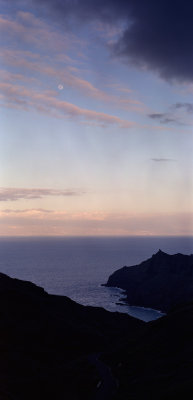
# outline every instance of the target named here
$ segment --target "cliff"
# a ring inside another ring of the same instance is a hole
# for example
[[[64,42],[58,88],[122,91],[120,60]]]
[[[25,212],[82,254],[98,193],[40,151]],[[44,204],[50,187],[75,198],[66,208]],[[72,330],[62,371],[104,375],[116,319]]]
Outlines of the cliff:
[[[126,301],[131,305],[148,307],[160,310],[166,312],[173,307],[179,304],[191,301],[193,300],[193,255],[190,256],[181,254],[169,255],[160,250],[148,260],[147,260],[138,265],[122,268],[113,273],[109,278],[106,286],[113,287],[118,287],[125,290],[127,296]]]

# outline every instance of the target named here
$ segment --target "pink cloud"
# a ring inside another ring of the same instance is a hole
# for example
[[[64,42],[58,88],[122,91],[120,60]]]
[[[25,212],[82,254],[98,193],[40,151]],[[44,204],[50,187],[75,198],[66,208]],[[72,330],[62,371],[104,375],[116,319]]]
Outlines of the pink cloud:
[[[13,214],[11,215],[17,214],[21,214],[21,215],[25,214],[29,214],[30,215],[34,214],[34,213],[38,215],[38,214],[43,213],[53,213],[53,211],[51,210],[40,208],[36,208],[38,209],[5,209],[1,211],[0,212],[1,215],[6,215]]]
[[[65,87],[70,87],[80,92],[84,95],[89,96],[103,102],[111,104],[116,108],[133,111],[139,113],[147,113],[147,107],[141,101],[137,100],[131,96],[131,91],[118,85],[116,91],[119,89],[119,94],[109,93],[103,89],[98,89],[90,82],[81,77],[82,71],[73,65],[66,65],[60,68],[58,66],[53,68],[50,64],[54,61],[56,66],[59,59],[63,63],[74,63],[74,60],[67,54],[68,50],[76,49],[75,53],[86,45],[78,38],[68,32],[64,35],[59,33],[52,25],[52,28],[43,20],[34,16],[32,13],[20,11],[16,14],[15,20],[11,20],[6,16],[0,16],[0,32],[7,35],[11,35],[12,42],[16,41],[17,50],[4,49],[0,51],[5,63],[14,68],[18,68],[20,71],[24,71],[23,76],[28,72],[29,80],[28,84],[32,78],[36,79],[37,85],[37,74],[50,77],[55,81],[55,84],[61,83]],[[117,28],[116,31],[112,26],[100,25],[98,27],[99,31],[107,30],[110,36],[118,34]],[[22,49],[23,45],[29,44],[32,51]],[[38,83],[41,87],[41,78]],[[21,50],[18,49],[21,43]],[[35,75],[33,78],[32,73]],[[26,76],[24,81],[26,82]]]
[[[33,53],[24,51],[25,52],[20,51],[3,49],[1,51],[1,55],[4,60],[9,66],[16,67],[24,71],[28,71],[37,75],[37,72],[43,76],[48,76],[55,80],[55,82],[61,82],[63,86],[67,86],[79,91],[83,94],[94,98],[100,101],[112,104],[121,109],[130,110],[141,113],[147,112],[147,108],[142,102],[135,99],[131,97],[131,93],[127,91],[124,92],[119,86],[119,92],[122,92],[121,95],[113,94],[100,89],[96,88],[93,84],[77,75],[81,75],[81,70],[76,67],[69,66],[65,65],[62,69],[57,67],[54,68],[51,66],[42,62],[42,59],[35,59],[35,54],[33,58]],[[112,88],[112,85],[106,85]],[[117,92],[117,88],[115,85],[116,90]]]
[[[0,70],[0,80],[11,83],[18,81],[32,84],[37,84],[38,80],[36,78],[30,77],[27,76],[20,73],[15,73],[7,71],[8,70]]]
[[[111,115],[101,112],[94,111],[82,108],[75,105],[59,99],[46,92],[41,93],[33,90],[30,90],[22,86],[11,84],[1,83],[0,86],[1,95],[2,93],[7,101],[7,105],[11,106],[16,104],[18,106],[24,106],[24,110],[27,106],[30,110],[31,107],[35,109],[40,112],[47,112],[50,116],[50,112],[54,111],[58,113],[58,117],[65,117],[82,119],[88,121],[95,121],[106,125],[110,124],[117,125],[121,128],[130,128],[134,126],[134,122],[123,120],[116,116]]]
[[[19,45],[22,47],[23,44],[33,45],[38,49],[51,50],[55,53],[65,51],[67,48],[78,45],[80,49],[84,44],[84,42],[74,35],[68,32],[66,32],[65,36],[61,34],[55,29],[52,24],[52,29],[46,22],[39,18],[37,18],[31,13],[27,12],[19,11],[16,15],[14,20],[9,18],[4,15],[0,15],[0,32],[7,35],[9,37]]]
[[[22,199],[28,200],[35,199],[40,199],[44,197],[51,196],[75,196],[84,194],[84,192],[80,190],[73,190],[69,189],[65,190],[61,190],[46,188],[0,188],[0,200],[1,202],[12,201],[16,201]]]
[[[30,59],[28,60],[26,57],[26,53],[24,53],[22,58],[21,50],[17,53],[16,51],[5,50],[1,52],[4,59],[9,65],[16,66],[26,71],[30,71],[37,72],[44,76],[46,75],[53,78],[58,82],[61,82],[63,85],[71,87],[84,93],[85,94],[104,102],[116,103],[116,106],[123,108],[133,108],[137,109],[142,107],[142,103],[138,102],[137,100],[121,98],[111,94],[111,95],[95,87],[89,82],[77,76],[72,74],[72,67],[66,67],[61,70],[47,65],[42,64],[39,60],[35,62]],[[76,67],[76,72],[79,71]],[[73,67],[74,73],[75,71]]]
[[[0,212],[1,222],[1,227],[0,234],[14,235],[84,235],[126,235],[143,235],[147,236],[156,235],[175,235],[179,236],[188,235],[192,235],[193,221],[193,213],[173,213],[141,214],[137,215],[121,214],[110,214],[96,211],[94,212],[68,213],[64,211],[55,211],[39,209],[12,210],[8,209]]]

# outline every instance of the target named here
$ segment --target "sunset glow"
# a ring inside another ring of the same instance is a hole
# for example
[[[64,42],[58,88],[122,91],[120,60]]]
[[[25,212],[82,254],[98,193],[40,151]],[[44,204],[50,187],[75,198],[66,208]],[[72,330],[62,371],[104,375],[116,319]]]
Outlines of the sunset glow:
[[[109,14],[99,1],[96,10],[83,1],[81,5],[73,8],[69,2],[63,1],[61,6],[59,1],[0,1],[1,8],[0,23],[1,62],[0,67],[1,142],[0,151],[1,166],[0,171],[0,236],[93,235],[101,236],[142,235],[193,235],[193,126],[192,122],[193,108],[193,78],[184,53],[184,63],[175,68],[175,46],[170,58],[165,59],[158,38],[156,54],[151,41],[147,51],[140,50],[138,41],[141,13],[131,0],[125,12],[121,2],[118,16],[115,1],[109,2]],[[131,14],[136,17],[135,31],[131,23]],[[154,24],[155,33],[159,39],[159,24]],[[157,16],[152,6],[152,21]],[[144,35],[143,49],[147,45]],[[171,47],[173,38],[171,34]]]

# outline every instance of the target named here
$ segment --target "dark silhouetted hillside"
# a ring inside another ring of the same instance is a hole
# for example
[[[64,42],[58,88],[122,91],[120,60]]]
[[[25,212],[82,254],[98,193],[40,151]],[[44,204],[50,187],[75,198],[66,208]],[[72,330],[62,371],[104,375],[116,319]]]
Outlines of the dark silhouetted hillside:
[[[169,255],[160,250],[149,259],[136,266],[124,267],[113,273],[109,278],[106,286],[113,287],[113,286],[121,288],[125,290],[127,296],[126,301],[131,305],[148,307],[160,310],[166,312],[173,307],[179,304],[191,301],[193,300],[193,255],[190,256],[181,254]]]
[[[173,400],[179,399],[193,400],[193,303],[187,304],[176,308],[165,317],[150,323],[145,323],[123,314],[108,312],[101,308],[87,307],[78,304],[66,297],[49,295],[42,289],[31,283],[10,278],[0,273],[0,400],[49,400],[53,399],[62,400],[126,400],[130,399],[141,400]]]

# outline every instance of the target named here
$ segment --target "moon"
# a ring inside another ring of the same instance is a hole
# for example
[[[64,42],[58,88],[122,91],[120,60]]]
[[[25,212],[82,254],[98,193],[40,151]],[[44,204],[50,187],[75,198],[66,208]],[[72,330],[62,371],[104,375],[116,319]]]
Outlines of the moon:
[[[63,90],[63,85],[59,84],[58,87],[59,90]]]

